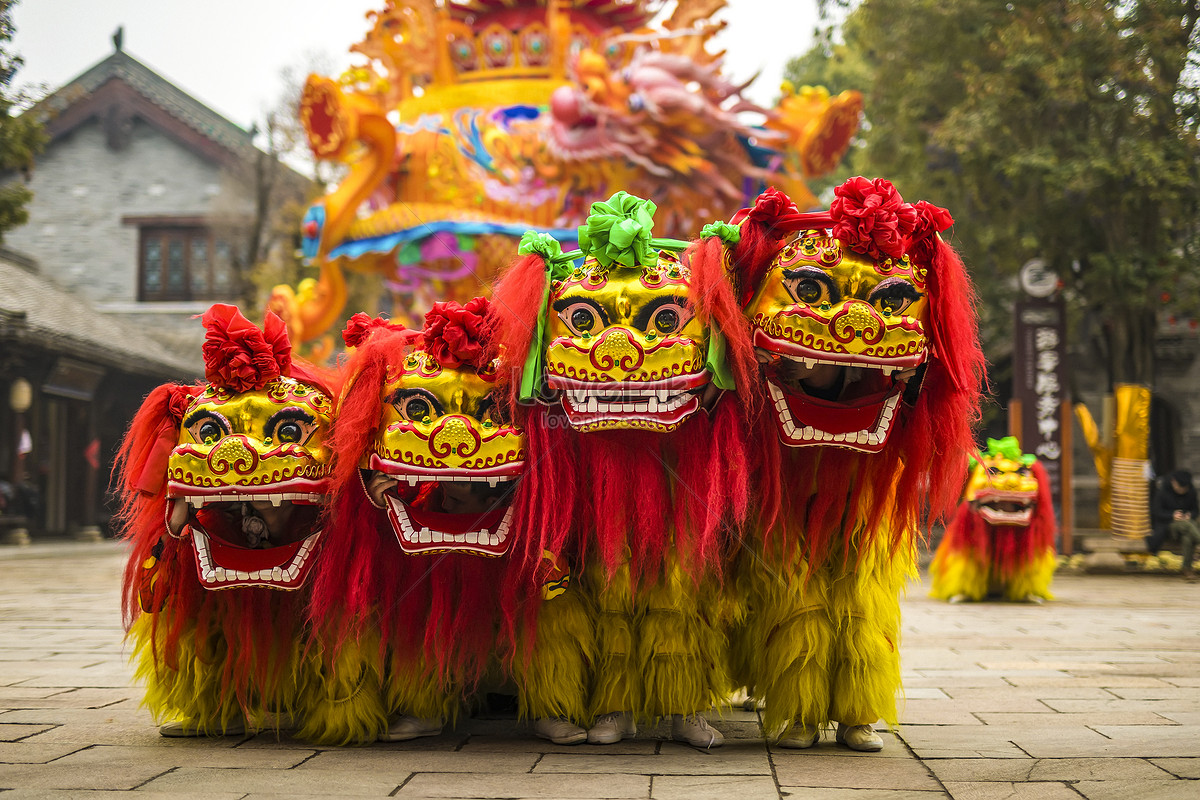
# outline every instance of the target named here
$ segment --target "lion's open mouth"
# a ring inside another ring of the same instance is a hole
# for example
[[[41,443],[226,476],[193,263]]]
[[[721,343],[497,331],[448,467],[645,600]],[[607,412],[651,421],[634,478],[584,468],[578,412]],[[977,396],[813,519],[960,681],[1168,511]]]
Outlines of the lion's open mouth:
[[[775,341],[756,331],[756,344],[760,345],[760,357],[767,362],[765,377],[781,438],[789,446],[834,446],[870,453],[880,452],[885,446],[894,424],[899,407],[912,378],[918,374],[920,368],[883,364],[856,364],[779,352],[776,348],[762,349],[761,344]]]
[[[663,432],[671,431],[701,407],[701,394],[708,382],[707,372],[659,381],[591,383],[555,377],[550,379],[550,385],[563,391],[563,408],[572,427],[582,432],[616,429],[639,429]]]
[[[169,508],[168,524],[174,533],[182,517],[190,530],[200,583],[211,590],[251,586],[293,590],[302,586],[311,570],[313,558],[321,533],[317,527],[321,510],[316,503],[324,501],[324,495],[298,494],[295,499],[276,500],[269,495],[228,495],[237,499],[221,500],[199,497],[175,498]]]
[[[408,554],[428,554],[451,552],[488,557],[504,556],[510,548],[511,498],[524,463],[516,462],[497,468],[475,472],[448,470],[409,471],[407,467],[372,456],[371,469],[363,473],[364,484],[373,501],[384,508],[401,549]]]
[[[977,495],[976,501],[979,514],[989,524],[996,526],[1027,526],[1031,524],[1034,507],[1034,499],[1027,494],[1014,492],[991,491],[986,494]]]

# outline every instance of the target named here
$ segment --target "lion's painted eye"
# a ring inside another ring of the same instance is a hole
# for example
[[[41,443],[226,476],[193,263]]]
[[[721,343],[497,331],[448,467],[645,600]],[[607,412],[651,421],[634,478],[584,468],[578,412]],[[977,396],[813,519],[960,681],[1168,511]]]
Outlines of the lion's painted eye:
[[[276,436],[281,442],[291,443],[298,442],[302,436],[302,429],[296,422],[286,422],[277,427]]]
[[[798,301],[810,304],[815,304],[821,299],[823,292],[823,287],[819,282],[813,279],[805,279],[796,283],[793,291],[794,295]]]
[[[199,425],[196,438],[206,443],[210,443],[221,437],[223,432],[218,424],[211,420],[207,420]]]
[[[202,410],[188,417],[184,423],[194,441],[208,445],[213,444],[230,433],[228,423],[223,419],[214,413]]]
[[[673,332],[679,327],[679,315],[674,309],[663,309],[656,313],[654,320],[656,329],[661,333],[665,334]]]
[[[607,325],[603,311],[594,303],[584,300],[573,300],[565,298],[558,301],[553,305],[559,317],[573,335],[579,336],[586,335],[594,335]]]
[[[304,443],[318,427],[316,417],[299,407],[288,407],[277,412],[269,418],[264,428],[266,438],[272,438],[283,444]]]
[[[589,309],[581,307],[574,310],[571,314],[571,326],[578,331],[583,332],[589,332],[595,327],[595,314]]]
[[[441,414],[440,407],[433,396],[422,390],[405,390],[401,389],[396,392],[390,401],[400,416],[405,419],[419,422]]]
[[[802,269],[784,271],[783,285],[796,302],[808,305],[820,305],[834,303],[840,301],[840,295],[834,287],[829,277],[820,271],[813,268],[800,268]]]
[[[430,416],[432,409],[428,401],[420,397],[407,398],[403,405],[402,414],[409,419],[414,420],[421,420]]]
[[[869,301],[885,315],[895,315],[902,314],[914,302],[922,296],[910,283],[900,278],[890,278],[874,288],[869,297]]]
[[[687,325],[694,315],[688,304],[687,297],[682,295],[669,295],[656,298],[640,309],[633,318],[633,327],[644,331],[648,334],[668,336],[677,333]]]

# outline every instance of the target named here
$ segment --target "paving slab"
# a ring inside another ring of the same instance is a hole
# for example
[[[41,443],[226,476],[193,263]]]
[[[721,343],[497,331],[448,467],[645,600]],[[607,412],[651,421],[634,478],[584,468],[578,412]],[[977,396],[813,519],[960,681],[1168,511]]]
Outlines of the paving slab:
[[[26,723],[16,723],[10,724],[0,723],[0,742],[15,742],[27,739],[54,728],[54,724],[44,724],[30,722]]]
[[[941,800],[950,796],[942,790],[936,791],[834,788],[820,787],[793,787],[787,786],[781,788],[782,797],[792,800]]]
[[[475,774],[434,774],[420,773],[413,776],[394,796],[408,800],[415,798],[550,798],[556,800],[623,800],[627,798],[645,798],[649,796],[651,780],[650,775],[619,774],[615,775],[583,774],[568,774],[522,775],[481,773]]]
[[[314,795],[355,797],[388,795],[399,788],[411,777],[411,773],[401,770],[377,770],[370,773],[358,770],[287,770],[178,768],[154,778],[143,784],[145,790],[160,792],[193,791],[197,786],[216,792],[264,792],[297,796]]]
[[[652,779],[650,800],[778,800],[779,791],[774,780],[767,776],[757,777],[737,776],[655,775]]]
[[[347,748],[319,752],[303,761],[296,771],[303,772],[325,770],[360,770],[370,773],[380,771],[427,772],[431,773],[456,772],[529,773],[543,756],[536,753],[501,753],[479,754],[465,757],[459,752],[430,752]],[[260,755],[271,751],[256,750],[244,752]]]
[[[585,773],[677,775],[681,774],[700,775],[770,775],[771,767],[765,745],[760,742],[756,746],[740,747],[727,745],[706,752],[678,746],[668,749],[656,755],[607,755],[552,753],[544,755],[533,770],[535,774],[554,773]]]
[[[1033,759],[931,759],[924,761],[937,778],[945,782],[975,782],[994,781],[1003,782],[1109,780],[1166,780],[1174,777],[1170,772],[1144,759],[1119,758]]]
[[[45,764],[82,749],[85,745],[74,744],[48,745],[20,741],[18,742],[0,742],[0,764]]]
[[[1200,779],[1200,757],[1184,757],[1182,758],[1157,758],[1150,760],[1154,765],[1180,778]]]
[[[992,782],[951,782],[944,786],[954,800],[1079,800],[1079,795],[1064,782],[1036,782],[1014,783]]]
[[[96,791],[75,789],[65,790],[31,789],[17,789],[5,792],[5,800],[112,800],[115,792],[106,790]],[[192,792],[161,792],[136,790],[136,794],[131,791],[128,796],[143,800],[240,800],[247,796],[242,792],[211,792],[203,790]]]
[[[168,768],[153,762],[107,764],[85,763],[63,764],[55,761],[52,768],[40,764],[0,765],[0,789],[82,789],[105,790],[131,790],[164,773]]]
[[[1195,800],[1199,788],[1195,782],[1182,780],[1146,782],[1142,781],[1113,780],[1109,781],[1082,781],[1071,786],[1088,800],[1150,800]]]
[[[773,759],[779,786],[794,787],[816,787],[937,791],[941,789],[940,784],[921,761],[915,758],[891,759],[857,758],[819,758]]]
[[[974,715],[984,724],[992,726],[1009,727],[1017,727],[1027,725],[1036,725],[1053,727],[1064,726],[1133,725],[1168,725],[1177,721],[1165,715],[1149,711],[1105,711],[1107,712],[1081,713],[1036,714],[978,712]]]

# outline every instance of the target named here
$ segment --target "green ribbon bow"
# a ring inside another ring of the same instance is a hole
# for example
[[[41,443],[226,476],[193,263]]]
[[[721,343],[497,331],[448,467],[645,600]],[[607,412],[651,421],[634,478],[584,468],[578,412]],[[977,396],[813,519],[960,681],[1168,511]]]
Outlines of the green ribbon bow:
[[[552,283],[570,276],[573,269],[573,263],[580,255],[579,251],[562,252],[560,243],[549,234],[530,230],[522,236],[518,249],[518,255],[537,254],[545,261],[546,273],[545,289],[536,323],[536,327],[524,365],[521,382],[520,399],[531,400],[535,397],[538,383],[542,373],[544,356],[543,341]]]
[[[650,201],[619,191],[607,201],[593,203],[588,217],[578,230],[579,247],[586,257],[592,257],[603,266],[611,268],[615,265],[630,267],[652,264],[656,257],[652,244],[653,215],[657,206]]]
[[[987,438],[987,453],[994,456],[999,455],[1013,461],[1023,462],[1023,454],[1017,439],[1015,436],[1008,436],[1000,439]]]
[[[715,237],[719,238],[727,246],[734,246],[740,242],[741,234],[740,227],[723,221],[718,220],[703,227],[701,233],[701,238],[704,239]]]

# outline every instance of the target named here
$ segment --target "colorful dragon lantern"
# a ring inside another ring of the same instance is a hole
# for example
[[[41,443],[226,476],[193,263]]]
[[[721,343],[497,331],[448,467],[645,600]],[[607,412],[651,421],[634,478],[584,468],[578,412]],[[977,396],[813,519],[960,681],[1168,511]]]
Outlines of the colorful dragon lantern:
[[[1022,453],[1015,436],[988,440],[988,448],[972,466],[961,505],[944,535],[929,569],[932,581],[931,597],[952,601],[981,600],[994,593],[1008,600],[1038,602],[1051,598],[1049,588],[1056,565],[1055,552],[1056,525],[1048,476],[1034,455]]]
[[[311,321],[301,338],[317,337],[344,302],[340,270],[346,268],[382,274],[402,317],[428,305],[427,295],[463,302],[489,284],[526,230],[535,228],[568,244],[591,205],[620,188],[654,200],[664,211],[658,223],[667,236],[688,236],[725,208],[745,204],[768,183],[784,188],[804,206],[815,202],[802,181],[831,170],[847,148],[860,118],[861,96],[853,91],[834,97],[821,90],[788,91],[775,111],[754,105],[722,73],[722,58],[705,47],[723,24],[710,21],[725,0],[678,0],[660,29],[648,27],[666,4],[655,0],[387,0],[384,8],[368,15],[373,25],[363,41],[351,48],[366,61],[337,80],[311,75],[303,93],[301,115],[315,156],[344,163],[349,171],[339,187],[310,208],[303,223],[304,252],[323,269],[317,288],[295,304],[294,315]]]

